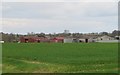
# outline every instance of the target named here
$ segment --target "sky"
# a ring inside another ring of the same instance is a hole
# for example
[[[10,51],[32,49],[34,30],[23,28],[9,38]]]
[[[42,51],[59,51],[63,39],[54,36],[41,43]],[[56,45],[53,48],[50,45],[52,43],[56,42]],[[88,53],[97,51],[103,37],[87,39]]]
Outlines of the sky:
[[[118,2],[120,0],[2,0],[0,1],[7,2]]]
[[[63,2],[53,2],[55,1],[51,2],[35,2],[31,0],[29,2],[26,0],[25,1],[27,2],[23,2],[21,1],[23,0],[17,0],[21,2],[15,2],[12,0],[10,0],[14,2],[9,2],[8,0],[3,0],[2,6],[0,6],[0,10],[2,14],[1,16],[0,14],[0,25],[2,25],[2,28],[0,28],[0,31],[11,33],[23,33],[33,32],[37,33],[41,32],[48,33],[60,33],[64,31],[66,29],[71,31],[69,32],[78,32],[83,33],[96,32],[100,32],[104,31],[111,32],[114,30],[118,29],[118,4],[117,0],[115,1],[117,2],[112,2],[112,0],[106,0],[109,2],[99,2],[92,0],[90,0],[94,2],[87,2],[89,0],[84,0],[85,2],[79,1],[81,2],[70,2],[66,0],[63,0]],[[46,1],[48,0],[44,0]]]

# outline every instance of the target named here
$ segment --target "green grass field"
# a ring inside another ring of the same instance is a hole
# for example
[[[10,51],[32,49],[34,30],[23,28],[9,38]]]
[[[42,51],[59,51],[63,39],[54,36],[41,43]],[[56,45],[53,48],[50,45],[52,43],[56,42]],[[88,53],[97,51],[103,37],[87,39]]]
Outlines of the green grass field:
[[[30,72],[35,73],[117,73],[118,71],[118,44],[116,43],[78,43],[80,44],[74,43],[63,44],[61,43],[18,43],[5,43],[2,45],[3,49],[2,51],[3,55],[3,73],[32,73]]]

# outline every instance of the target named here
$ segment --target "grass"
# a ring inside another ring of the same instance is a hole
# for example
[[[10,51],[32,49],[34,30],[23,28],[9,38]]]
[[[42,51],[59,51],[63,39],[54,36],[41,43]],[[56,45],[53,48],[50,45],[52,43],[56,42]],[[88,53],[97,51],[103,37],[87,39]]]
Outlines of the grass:
[[[118,71],[118,44],[116,43],[78,43],[68,43],[64,44],[60,43],[19,43],[21,44],[15,43],[5,43],[1,46],[3,46],[3,51],[2,49],[3,57],[3,73],[42,73],[81,73],[117,73]]]

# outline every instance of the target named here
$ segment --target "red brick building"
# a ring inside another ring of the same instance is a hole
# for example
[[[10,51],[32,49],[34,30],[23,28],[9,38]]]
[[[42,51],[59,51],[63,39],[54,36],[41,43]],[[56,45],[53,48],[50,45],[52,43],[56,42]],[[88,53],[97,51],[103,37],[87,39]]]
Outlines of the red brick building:
[[[59,43],[63,43],[64,39],[63,37],[56,37],[48,39],[49,38],[41,37],[29,36],[25,37],[20,37],[20,42],[23,43],[35,43],[46,42]]]
[[[48,42],[50,41],[46,38],[42,37],[40,37],[28,36],[26,37],[20,37],[20,42],[25,43],[30,43],[39,42],[37,43],[44,42]]]
[[[55,37],[51,39],[50,38],[50,42],[61,43],[63,43],[64,39],[63,37]]]

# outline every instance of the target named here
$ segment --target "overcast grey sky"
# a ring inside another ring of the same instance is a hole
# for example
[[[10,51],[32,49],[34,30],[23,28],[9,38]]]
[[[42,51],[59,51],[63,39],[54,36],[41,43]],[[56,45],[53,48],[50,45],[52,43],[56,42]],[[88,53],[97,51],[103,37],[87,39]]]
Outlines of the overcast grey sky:
[[[117,2],[5,2],[3,3],[2,4],[2,9],[0,9],[1,12],[2,10],[2,20],[0,19],[1,22],[0,23],[2,23],[3,29],[0,31],[7,32],[18,33],[37,32],[53,33],[56,32],[56,33],[61,32],[66,29],[71,31],[72,32],[94,32],[98,32],[105,31],[110,32],[116,29],[118,29],[118,7]]]

